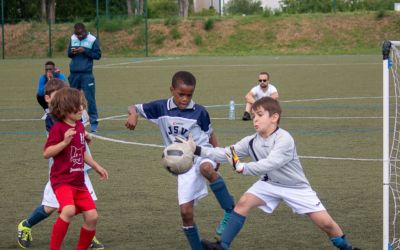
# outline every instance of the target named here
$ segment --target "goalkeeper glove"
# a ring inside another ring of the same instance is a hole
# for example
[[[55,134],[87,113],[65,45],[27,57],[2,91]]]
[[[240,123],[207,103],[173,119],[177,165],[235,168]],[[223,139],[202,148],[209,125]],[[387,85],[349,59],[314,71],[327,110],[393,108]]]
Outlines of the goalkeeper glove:
[[[235,171],[239,173],[242,173],[244,169],[244,163],[241,163],[237,154],[233,146],[230,146],[230,148],[231,154],[226,154],[226,157],[228,161],[232,166]]]
[[[197,146],[194,140],[193,141],[193,137],[191,133],[189,133],[189,136],[187,140],[184,138],[180,136],[175,136],[175,142],[182,143],[186,145],[190,150],[190,151],[194,153],[196,149],[196,145]]]

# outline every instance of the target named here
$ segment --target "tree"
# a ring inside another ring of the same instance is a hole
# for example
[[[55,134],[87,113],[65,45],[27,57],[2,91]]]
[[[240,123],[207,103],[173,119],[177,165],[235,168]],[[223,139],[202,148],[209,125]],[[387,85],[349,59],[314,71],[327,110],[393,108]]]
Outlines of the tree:
[[[178,0],[179,10],[179,16],[186,18],[188,16],[189,2],[188,0]]]
[[[47,9],[46,0],[41,0],[41,18],[42,22],[46,22],[47,18]]]
[[[126,0],[127,6],[127,13],[129,17],[131,17],[133,13],[132,12],[132,4],[131,0]]]

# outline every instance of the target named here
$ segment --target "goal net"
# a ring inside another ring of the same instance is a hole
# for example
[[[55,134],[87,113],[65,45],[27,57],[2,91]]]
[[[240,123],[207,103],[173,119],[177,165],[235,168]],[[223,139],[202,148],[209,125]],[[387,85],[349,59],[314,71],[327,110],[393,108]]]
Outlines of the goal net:
[[[383,149],[383,250],[400,249],[400,125],[397,121],[400,114],[400,95],[400,81],[399,77],[400,65],[400,41],[385,41],[382,48],[383,60]]]

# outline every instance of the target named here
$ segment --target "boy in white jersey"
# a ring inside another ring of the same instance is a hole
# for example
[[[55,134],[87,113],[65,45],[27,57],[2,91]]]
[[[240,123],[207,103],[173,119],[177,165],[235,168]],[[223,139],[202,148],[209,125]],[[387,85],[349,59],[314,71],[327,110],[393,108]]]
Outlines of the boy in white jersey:
[[[198,155],[212,159],[218,162],[229,162],[237,173],[245,175],[260,176],[260,180],[253,184],[242,196],[236,205],[221,237],[221,241],[215,243],[205,240],[201,240],[205,250],[215,249],[220,250],[225,250],[229,248],[233,240],[242,228],[246,218],[252,208],[257,207],[267,213],[272,213],[282,200],[291,208],[294,213],[307,215],[319,228],[327,234],[333,245],[342,250],[358,249],[352,247],[341,229],[331,217],[322,204],[314,190],[310,186],[299,160],[293,138],[288,132],[278,127],[281,114],[281,108],[277,100],[270,97],[264,97],[254,103],[252,108],[254,116],[253,123],[256,133],[246,137],[230,147],[222,148],[209,148],[197,146],[190,136],[188,142],[178,138],[176,139],[186,144]],[[240,163],[239,158],[250,156],[253,161],[248,163]]]
[[[25,249],[30,247],[32,239],[32,227],[49,217],[59,206],[58,202],[51,186],[50,181],[48,181],[45,187],[41,204],[34,209],[30,215],[19,223],[18,228],[18,242],[21,248]],[[43,89],[44,99],[48,105],[58,90],[69,87],[65,82],[59,79],[50,79]],[[97,197],[87,171],[92,169],[85,163],[85,171],[84,173],[85,183],[94,201],[96,201]],[[47,110],[45,120],[46,130],[47,134],[56,121],[51,114]],[[94,237],[90,246],[90,249],[101,250],[99,249],[104,249],[104,245]],[[82,116],[82,123],[88,122],[88,118]],[[53,164],[53,159],[49,159],[49,169]],[[90,154],[89,148],[86,144],[86,151]]]
[[[128,119],[125,125],[128,129],[135,129],[139,115],[159,126],[164,142],[166,146],[174,142],[176,135],[187,138],[190,132],[197,144],[202,146],[211,148],[217,145],[217,140],[214,132],[211,126],[209,115],[206,109],[202,106],[194,103],[192,99],[196,84],[196,79],[190,72],[180,71],[174,74],[170,88],[172,97],[168,99],[152,101],[148,103],[132,105],[128,109],[129,114]],[[216,170],[218,165],[213,161],[204,157],[195,157],[193,167],[187,172],[177,176],[178,192],[178,200],[183,224],[182,228],[193,250],[203,250],[200,240],[199,232],[194,221],[194,204],[199,200],[207,195],[207,186],[203,176],[209,181],[211,190],[213,191],[221,207],[224,211],[224,216],[216,230],[217,235],[221,235],[234,207],[234,203],[233,199],[229,193],[223,179]]]
[[[254,87],[247,93],[245,97],[246,103],[245,111],[243,115],[242,120],[251,120],[250,112],[251,112],[252,107],[253,103],[263,97],[268,96],[269,96],[277,100],[279,96],[276,88],[274,85],[270,84],[270,78],[269,73],[265,72],[260,72],[258,78],[259,84]]]

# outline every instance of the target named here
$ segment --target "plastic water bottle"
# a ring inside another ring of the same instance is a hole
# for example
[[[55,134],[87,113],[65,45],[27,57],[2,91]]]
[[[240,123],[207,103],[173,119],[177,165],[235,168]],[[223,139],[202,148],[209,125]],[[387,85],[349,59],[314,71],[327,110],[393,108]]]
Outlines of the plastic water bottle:
[[[231,98],[229,104],[229,114],[228,119],[231,120],[235,120],[235,104],[233,98]]]

